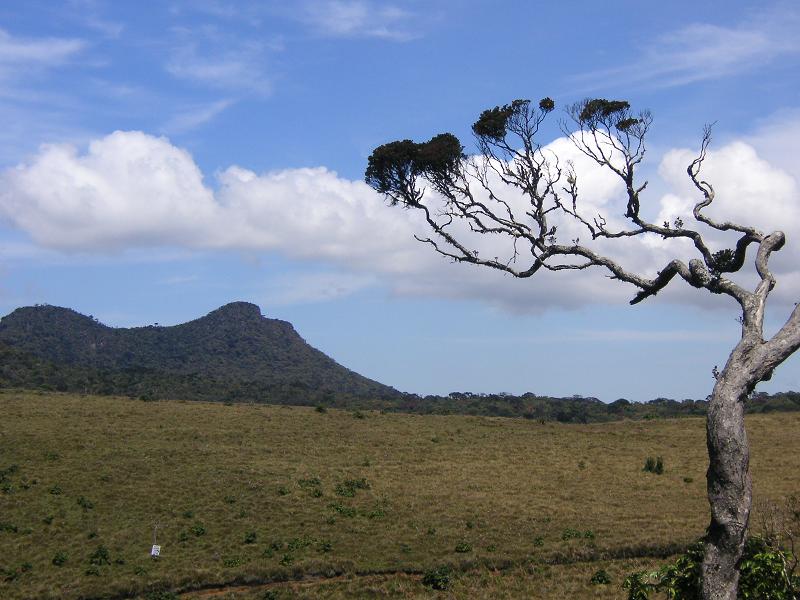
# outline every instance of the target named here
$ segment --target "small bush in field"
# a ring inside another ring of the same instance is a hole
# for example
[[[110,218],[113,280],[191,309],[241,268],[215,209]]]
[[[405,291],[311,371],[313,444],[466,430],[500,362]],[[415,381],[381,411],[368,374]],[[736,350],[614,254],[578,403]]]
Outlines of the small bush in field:
[[[67,562],[68,558],[67,554],[62,551],[58,551],[51,560],[52,564],[59,567],[63,565]]]
[[[97,547],[95,551],[90,555],[89,560],[90,564],[96,566],[107,565],[111,564],[109,551],[106,547],[101,545]]]
[[[467,553],[472,551],[472,546],[468,542],[462,541],[455,546],[455,552],[460,553]]]
[[[604,569],[600,569],[592,575],[590,579],[590,583],[597,585],[607,585],[611,583],[610,577]]]
[[[664,470],[663,457],[660,456],[655,458],[651,457],[647,457],[642,471],[654,473],[659,475],[663,474]]]
[[[425,572],[422,581],[423,585],[432,589],[443,591],[449,589],[451,582],[451,576],[452,570],[446,566],[442,566],[437,568],[431,569]]]

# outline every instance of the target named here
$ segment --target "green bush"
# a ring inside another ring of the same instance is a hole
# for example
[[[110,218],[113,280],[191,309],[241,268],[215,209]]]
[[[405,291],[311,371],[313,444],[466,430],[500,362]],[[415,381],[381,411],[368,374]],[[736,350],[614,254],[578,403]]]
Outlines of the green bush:
[[[96,566],[109,565],[111,564],[109,551],[106,547],[101,545],[97,547],[95,551],[90,555],[89,560],[90,564]]]
[[[67,554],[62,551],[58,551],[51,560],[52,564],[59,567],[63,565],[67,562],[68,558]]]
[[[442,566],[437,568],[431,569],[425,572],[422,581],[423,585],[432,589],[442,591],[446,590],[450,587],[452,570],[447,566]]]
[[[467,553],[472,551],[472,546],[468,542],[462,541],[455,546],[455,552],[460,553]]]
[[[655,458],[651,457],[647,457],[642,471],[653,473],[659,475],[664,473],[664,468],[663,457],[659,456]]]
[[[794,600],[800,590],[800,576],[789,576],[785,569],[785,564],[793,562],[793,556],[787,552],[769,545],[762,537],[749,537],[746,542],[740,566],[738,598],[745,600]],[[628,575],[623,584],[623,588],[628,589],[628,600],[648,600],[650,591],[665,593],[672,600],[691,600],[701,596],[701,568],[705,546],[701,540],[694,544],[672,564],[666,565],[654,572],[639,572]]]
[[[590,579],[590,583],[596,585],[607,585],[611,583],[610,575],[603,569],[596,571]]]
[[[145,600],[178,600],[179,596],[172,592],[164,590],[160,590],[158,591],[153,591],[149,592],[144,596]]]
[[[354,497],[357,490],[361,490],[370,489],[370,485],[364,477],[359,479],[350,479],[336,485],[335,490],[337,495],[345,497]]]

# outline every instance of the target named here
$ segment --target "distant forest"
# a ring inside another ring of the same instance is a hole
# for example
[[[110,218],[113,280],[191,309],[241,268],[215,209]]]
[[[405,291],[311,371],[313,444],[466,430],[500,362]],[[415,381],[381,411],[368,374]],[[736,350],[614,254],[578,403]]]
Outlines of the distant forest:
[[[591,397],[556,398],[528,393],[520,395],[455,392],[445,396],[407,394],[352,372],[306,343],[288,322],[263,317],[256,305],[238,302],[220,308],[199,319],[171,327],[111,328],[72,310],[47,305],[21,308],[0,320],[0,387],[89,394],[126,396],[143,400],[177,399],[231,403],[242,402],[425,414],[458,414],[511,417],[568,423],[585,423],[624,419],[646,419],[704,415],[708,406],[706,400],[674,400],[659,398],[642,404],[621,399],[607,404]],[[750,413],[800,410],[800,392],[786,392],[774,394],[756,393],[746,403]]]
[[[180,375],[133,367],[116,370],[54,363],[0,344],[0,387],[91,394],[127,396],[147,400],[172,399],[316,406],[349,410],[375,410],[422,414],[457,414],[510,417],[567,423],[587,423],[626,419],[649,419],[704,415],[707,408],[706,400],[676,400],[661,398],[642,403],[619,399],[609,404],[595,398],[576,396],[558,398],[527,393],[520,395],[455,392],[445,396],[431,395],[423,396],[398,392],[375,395],[315,389],[299,381],[270,385],[254,381],[238,381],[229,378],[194,374]],[[800,410],[800,392],[789,391],[775,394],[755,393],[747,402],[747,413],[761,413]]]

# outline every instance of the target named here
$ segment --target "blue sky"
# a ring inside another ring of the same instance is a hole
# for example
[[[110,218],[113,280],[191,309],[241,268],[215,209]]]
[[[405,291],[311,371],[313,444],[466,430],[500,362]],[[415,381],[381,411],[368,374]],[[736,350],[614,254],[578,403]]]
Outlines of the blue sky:
[[[566,6],[542,2],[313,0],[288,3],[201,0],[149,3],[90,0],[55,2],[0,3],[0,314],[35,302],[67,306],[114,326],[180,323],[234,300],[254,301],[266,316],[289,320],[308,341],[354,370],[405,391],[440,394],[455,390],[595,396],[602,399],[703,398],[712,390],[711,367],[723,364],[739,330],[734,307],[726,298],[711,298],[678,282],[656,298],[630,308],[631,290],[598,274],[517,280],[464,265],[450,265],[413,240],[418,225],[407,211],[390,207],[361,182],[371,149],[396,138],[426,139],[443,131],[453,132],[471,149],[470,125],[482,110],[518,98],[553,97],[560,108],[589,96],[623,98],[655,115],[643,177],[649,180],[647,202],[654,217],[681,215],[694,197],[683,172],[706,123],[717,122],[707,175],[718,190],[720,214],[787,232],[788,245],[772,262],[779,279],[767,321],[774,330],[800,297],[800,153],[800,9],[795,2],[574,2]],[[542,143],[575,160],[589,200],[613,214],[621,196],[612,181],[582,165],[560,133],[558,109],[543,130]],[[670,252],[682,258],[687,249],[644,244],[620,248],[618,258],[652,276]],[[800,389],[800,360],[792,358],[760,390]]]

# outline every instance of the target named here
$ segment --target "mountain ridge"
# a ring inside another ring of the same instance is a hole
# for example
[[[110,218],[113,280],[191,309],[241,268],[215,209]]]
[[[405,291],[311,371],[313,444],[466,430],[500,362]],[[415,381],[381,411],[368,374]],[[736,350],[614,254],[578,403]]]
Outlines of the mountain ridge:
[[[22,354],[44,362],[43,370],[60,371],[60,376],[54,376],[54,387],[63,391],[81,391],[81,379],[85,390],[128,395],[182,398],[196,400],[229,400],[301,404],[310,404],[337,394],[361,398],[387,399],[399,396],[400,392],[348,369],[308,344],[287,321],[265,318],[257,305],[245,302],[232,302],[196,319],[172,326],[151,325],[129,328],[114,328],[69,308],[46,305],[19,308],[0,319],[0,344],[11,350],[9,356]],[[80,372],[65,378],[65,371]],[[97,380],[103,380],[102,389],[97,390]],[[8,373],[0,372],[0,378],[9,379]]]

